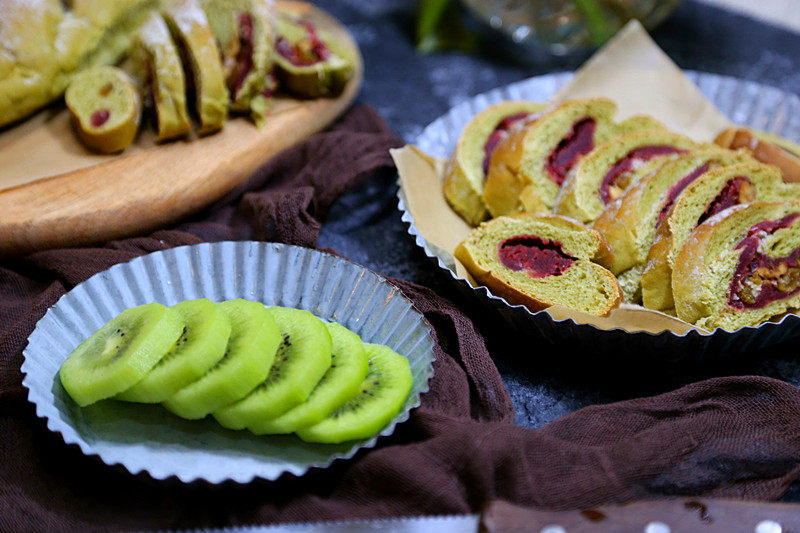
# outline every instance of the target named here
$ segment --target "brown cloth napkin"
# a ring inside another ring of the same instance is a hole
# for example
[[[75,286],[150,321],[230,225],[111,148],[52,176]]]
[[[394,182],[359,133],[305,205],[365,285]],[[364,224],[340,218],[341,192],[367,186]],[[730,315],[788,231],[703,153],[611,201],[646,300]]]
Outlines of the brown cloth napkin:
[[[340,193],[391,164],[388,149],[401,144],[372,108],[356,107],[331,128],[280,154],[245,184],[205,212],[175,228],[92,248],[45,251],[0,266],[0,531],[69,531],[180,528],[370,517],[477,512],[489,500],[499,498],[519,504],[564,509],[672,495],[705,495],[757,499],[777,499],[800,472],[800,390],[784,382],[758,377],[711,379],[659,396],[582,409],[535,431],[514,426],[512,403],[482,339],[467,315],[428,289],[403,281],[396,282],[432,324],[437,342],[435,374],[418,410],[377,447],[324,470],[313,470],[301,478],[286,476],[276,482],[256,481],[246,485],[182,484],[174,479],[159,481],[110,466],[67,445],[37,418],[21,384],[21,353],[37,320],[68,289],[100,270],[149,252],[185,244],[228,239],[260,239],[314,246],[327,209]]]

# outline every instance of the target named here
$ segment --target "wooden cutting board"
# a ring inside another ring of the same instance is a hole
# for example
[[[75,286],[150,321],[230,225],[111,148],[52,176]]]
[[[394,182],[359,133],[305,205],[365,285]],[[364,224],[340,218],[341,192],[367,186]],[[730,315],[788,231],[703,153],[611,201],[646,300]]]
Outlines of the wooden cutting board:
[[[244,118],[230,118],[221,133],[157,145],[147,119],[137,140],[120,155],[101,155],[88,152],[74,133],[69,114],[60,102],[20,124],[0,132],[0,256],[12,256],[49,248],[85,245],[148,232],[176,221],[208,205],[229,191],[275,154],[327,126],[350,104],[358,92],[363,76],[363,64],[359,53],[355,53],[356,61],[354,77],[339,97],[303,101],[278,95],[265,125],[260,129]],[[300,1],[278,0],[278,7],[307,17],[319,27],[337,35],[357,51],[356,43],[339,22],[313,5]]]

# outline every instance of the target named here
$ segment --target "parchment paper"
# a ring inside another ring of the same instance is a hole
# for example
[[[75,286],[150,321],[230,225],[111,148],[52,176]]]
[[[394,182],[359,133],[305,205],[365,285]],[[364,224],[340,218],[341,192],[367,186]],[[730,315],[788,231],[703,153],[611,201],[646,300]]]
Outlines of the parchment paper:
[[[554,101],[588,97],[605,96],[615,101],[619,107],[618,119],[637,114],[650,114],[672,129],[700,141],[712,141],[718,132],[730,125],[730,121],[716,108],[655,43],[638,21],[632,21],[577,71],[573,79],[554,96]],[[453,256],[454,249],[469,233],[472,228],[450,209],[442,193],[444,160],[425,154],[413,145],[391,151],[400,176],[401,194],[418,230],[434,254],[459,277],[474,287],[475,283],[464,268]],[[603,319],[559,306],[546,310],[556,319],[572,318],[578,323],[591,323],[602,329],[622,328],[628,331],[645,331],[656,333],[668,330],[680,335],[697,328],[672,316],[633,305],[623,305]]]

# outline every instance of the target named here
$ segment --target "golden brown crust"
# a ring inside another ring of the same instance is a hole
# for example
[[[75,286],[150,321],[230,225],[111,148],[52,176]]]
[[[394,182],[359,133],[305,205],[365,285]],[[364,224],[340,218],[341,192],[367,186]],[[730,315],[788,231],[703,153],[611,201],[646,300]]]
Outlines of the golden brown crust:
[[[650,309],[666,311],[674,307],[671,279],[672,273],[668,260],[668,254],[672,247],[672,236],[668,223],[664,223],[659,226],[654,241],[649,250],[641,281],[643,305]]]
[[[490,213],[494,217],[518,213],[523,209],[519,199],[522,192],[526,185],[519,173],[524,153],[525,140],[528,130],[528,125],[513,132],[499,143],[491,158],[483,195],[483,199]]]
[[[781,170],[785,182],[795,183],[800,182],[800,154],[796,155],[779,145],[757,136],[747,128],[727,128],[718,135],[714,142],[720,146],[734,150],[743,148],[749,150],[758,161],[776,166]]]
[[[476,226],[487,218],[488,212],[482,199],[478,193],[474,191],[462,167],[457,160],[457,153],[454,153],[448,160],[445,167],[445,179],[443,185],[443,192],[446,200],[453,210],[457,212],[469,225]]]
[[[533,312],[539,311],[550,307],[553,303],[540,300],[519,290],[495,276],[492,272],[479,266],[470,253],[465,240],[456,249],[454,253],[457,260],[461,262],[476,282],[489,288],[492,294],[503,298],[513,305],[523,305]],[[615,276],[604,267],[612,262],[613,254],[606,238],[601,234],[572,219],[555,215],[542,215],[536,214],[536,218],[556,223],[569,225],[578,230],[587,231],[595,236],[597,243],[597,249],[592,259],[599,274],[603,276],[609,284],[617,288],[615,298],[609,301],[607,306],[599,312],[596,316],[606,316],[622,302],[622,292]],[[523,218],[535,216],[528,213],[521,213],[513,216],[515,218]]]
[[[676,313],[679,318],[688,322],[693,323],[707,314],[707,308],[703,303],[703,295],[705,291],[702,284],[697,281],[704,276],[705,266],[705,252],[716,227],[725,217],[718,215],[697,226],[692,232],[677,255],[671,278],[671,288],[670,295],[674,300]],[[747,206],[737,206],[728,211],[722,212],[727,214],[734,209],[741,209]]]
[[[608,240],[613,256],[613,261],[608,267],[616,276],[637,264],[636,256],[635,237],[632,230],[638,222],[637,206],[643,189],[643,182],[640,182],[621,197],[610,203],[597,219],[593,222],[591,227],[600,233]]]

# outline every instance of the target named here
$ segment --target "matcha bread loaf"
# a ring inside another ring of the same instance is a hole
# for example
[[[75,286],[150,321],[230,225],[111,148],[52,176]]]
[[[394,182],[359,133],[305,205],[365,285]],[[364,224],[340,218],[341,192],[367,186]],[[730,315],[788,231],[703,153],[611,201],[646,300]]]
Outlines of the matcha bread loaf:
[[[186,92],[184,75],[179,52],[172,40],[165,22],[158,13],[153,13],[148,20],[140,29],[138,36],[137,58],[140,74],[144,79],[149,92],[150,105],[154,108],[158,141],[162,141],[183,136],[189,133],[191,127],[186,104]]]
[[[149,9],[156,5],[156,0],[73,0],[69,2],[54,0],[3,0],[0,4],[0,126],[22,119],[62,96],[74,74],[83,69],[116,63],[130,47],[133,32],[143,21]]]
[[[602,233],[608,240],[614,252],[614,261],[609,270],[617,275],[631,268],[644,263],[660,222],[667,216],[676,198],[690,183],[712,170],[724,166],[754,161],[747,153],[713,149],[693,152],[679,156],[676,160],[669,162],[652,174],[645,177],[610,204],[593,223],[592,227]]]
[[[645,176],[652,173],[669,160],[698,147],[697,143],[684,136],[661,129],[654,129],[632,132],[610,140],[597,148],[580,161],[564,183],[554,208],[555,213],[572,217],[587,224],[596,219],[610,203],[620,197],[632,186]]]
[[[514,128],[535,119],[538,113],[544,109],[544,104],[528,101],[506,101],[491,106],[474,116],[461,132],[454,151],[445,168],[445,179],[443,187],[444,196],[453,210],[470,225],[475,226],[487,218],[488,212],[483,199],[484,186],[491,157],[500,142],[509,135]]]
[[[336,37],[314,26],[310,21],[280,12],[277,21],[277,29],[278,33],[275,58],[276,73],[281,85],[297,95],[312,98],[339,95],[354,73],[353,51]]]
[[[562,183],[571,169],[598,144],[613,136],[615,127],[613,117],[616,111],[616,105],[606,98],[569,101],[553,108],[523,129],[518,130],[499,143],[491,158],[483,195],[484,200],[492,216],[498,216],[523,212],[548,212],[556,199]]]
[[[271,75],[274,57],[274,44],[276,39],[275,20],[272,3],[267,0],[202,0],[202,6],[205,11],[212,30],[218,42],[225,77],[230,96],[230,109],[238,113],[250,114],[255,122],[262,123],[274,87]]]
[[[137,88],[129,76],[123,71],[115,67],[104,66],[86,69],[75,76],[65,94],[65,102],[72,115],[76,128],[81,139],[89,148],[102,153],[111,153],[123,150],[133,141],[138,130],[141,113],[141,99]]]
[[[184,62],[187,84],[193,87],[195,95],[195,105],[200,124],[199,133],[204,134],[213,132],[223,128],[227,116],[229,96],[223,73],[219,50],[205,14],[200,5],[199,0],[166,0],[163,15],[180,50]]]
[[[598,233],[570,219],[549,215],[523,214],[499,217],[481,224],[455,249],[455,255],[477,282],[488,287],[493,294],[506,299],[509,303],[523,305],[532,311],[537,311],[553,305],[560,305],[598,316],[608,315],[621,301],[621,290],[614,275],[600,264],[610,264],[611,256],[607,241]]]
[[[676,258],[672,283],[677,317],[710,330],[718,327],[731,331],[747,326],[755,326],[766,320],[800,308],[800,200],[782,202],[760,202],[734,207],[710,217],[692,231]]]
[[[644,305],[649,308],[659,310],[668,310],[673,307],[672,288],[672,270],[679,252],[695,227],[716,214],[732,206],[751,203],[755,201],[774,201],[800,197],[800,185],[783,183],[778,167],[755,162],[725,166],[709,172],[687,185],[675,200],[670,212],[662,221],[649,251],[642,277],[642,294]]]
[[[725,130],[718,135],[714,142],[722,147],[732,149],[744,149],[750,151],[757,160],[767,164],[771,164],[780,168],[785,182],[800,182],[800,146],[776,135],[742,127],[733,127]]]

